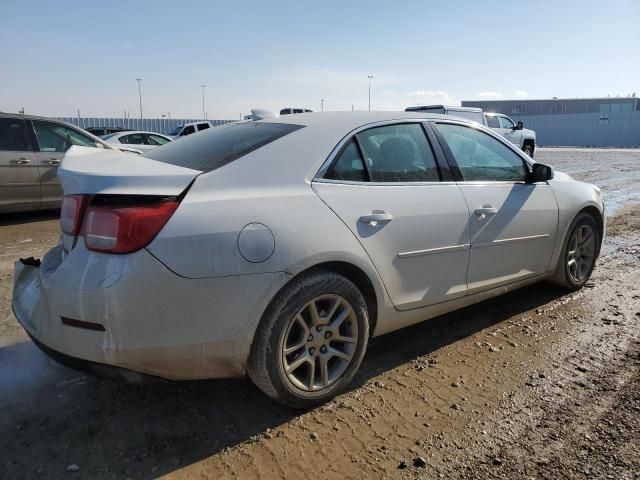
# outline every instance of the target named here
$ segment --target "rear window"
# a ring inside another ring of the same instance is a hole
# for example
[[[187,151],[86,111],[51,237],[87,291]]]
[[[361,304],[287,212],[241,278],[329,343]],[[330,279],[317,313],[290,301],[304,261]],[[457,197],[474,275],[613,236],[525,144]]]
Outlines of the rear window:
[[[204,132],[158,147],[142,156],[166,163],[206,172],[212,171],[303,127],[304,126],[279,123],[244,122],[224,125],[209,129]]]

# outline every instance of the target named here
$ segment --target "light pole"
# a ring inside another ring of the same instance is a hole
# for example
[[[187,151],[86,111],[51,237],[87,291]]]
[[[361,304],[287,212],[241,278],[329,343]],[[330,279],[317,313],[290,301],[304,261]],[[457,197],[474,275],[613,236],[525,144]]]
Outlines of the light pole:
[[[368,109],[370,112],[371,108],[371,84],[373,77],[374,79],[373,75],[369,75],[368,77],[369,81],[368,98]]]
[[[321,99],[321,112],[325,111],[324,110],[324,99]]]
[[[141,88],[141,84],[142,78],[136,78],[137,83],[138,81],[139,99],[140,117],[141,121],[143,119],[142,106]]]
[[[202,109],[203,119],[206,119],[205,110],[205,91],[206,85],[202,84],[204,85],[201,85],[202,91]]]

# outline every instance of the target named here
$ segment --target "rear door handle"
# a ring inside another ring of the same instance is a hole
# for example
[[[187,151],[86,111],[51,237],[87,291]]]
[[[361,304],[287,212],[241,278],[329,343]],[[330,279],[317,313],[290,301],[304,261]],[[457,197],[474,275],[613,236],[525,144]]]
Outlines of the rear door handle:
[[[484,207],[475,209],[475,214],[480,216],[483,218],[487,216],[488,215],[493,215],[497,213],[497,208],[491,207],[492,206],[488,206]]]
[[[48,165],[58,165],[60,164],[60,160],[55,159],[51,158],[53,159],[46,160],[42,163],[44,163]]]
[[[392,215],[381,210],[374,210],[370,214],[361,216],[359,219],[360,222],[374,226],[382,222],[388,222],[394,219]]]
[[[30,159],[22,158],[18,158],[20,159],[16,159],[10,160],[10,163],[15,164],[22,165],[30,163],[31,160]]]

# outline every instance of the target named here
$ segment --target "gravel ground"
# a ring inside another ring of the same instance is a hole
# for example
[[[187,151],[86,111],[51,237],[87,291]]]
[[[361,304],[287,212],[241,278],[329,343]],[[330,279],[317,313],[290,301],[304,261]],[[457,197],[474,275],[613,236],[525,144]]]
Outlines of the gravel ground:
[[[572,295],[546,284],[538,284],[395,333],[373,340],[352,390],[320,408],[306,412],[292,411],[274,404],[244,380],[133,385],[74,372],[47,360],[27,339],[10,312],[12,264],[18,256],[41,255],[58,239],[56,213],[0,217],[0,478],[153,478],[166,475],[172,478],[482,478],[591,478],[640,479],[640,208],[634,203],[640,184],[640,152],[615,150],[539,149],[537,160],[601,185],[617,215],[609,220],[606,247],[588,287]]]

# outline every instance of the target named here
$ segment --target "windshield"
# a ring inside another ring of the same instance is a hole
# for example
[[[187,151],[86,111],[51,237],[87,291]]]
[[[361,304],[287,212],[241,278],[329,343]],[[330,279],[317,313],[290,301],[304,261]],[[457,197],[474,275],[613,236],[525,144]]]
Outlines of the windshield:
[[[113,133],[105,135],[98,137],[104,140],[106,140],[113,137],[117,135],[119,133]]]
[[[279,123],[244,122],[229,124],[208,129],[196,135],[191,135],[179,141],[168,143],[146,153],[142,156],[166,163],[206,172],[212,171],[303,127],[304,126]]]
[[[179,134],[184,125],[179,125],[175,127],[175,129],[170,132],[169,135],[175,136]]]

